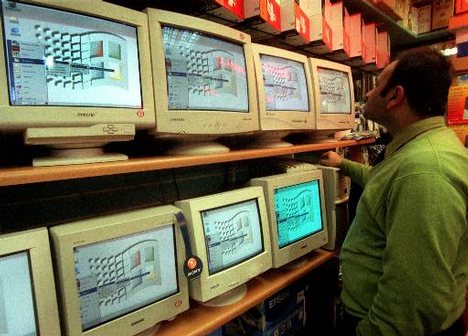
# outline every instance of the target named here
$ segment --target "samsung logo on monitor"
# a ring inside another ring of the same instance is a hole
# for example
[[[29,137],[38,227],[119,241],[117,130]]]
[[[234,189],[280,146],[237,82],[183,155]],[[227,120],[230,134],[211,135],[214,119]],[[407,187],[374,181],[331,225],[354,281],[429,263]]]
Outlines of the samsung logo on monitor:
[[[84,118],[95,117],[96,115],[96,113],[86,112],[78,112],[77,115],[77,117],[86,117]]]

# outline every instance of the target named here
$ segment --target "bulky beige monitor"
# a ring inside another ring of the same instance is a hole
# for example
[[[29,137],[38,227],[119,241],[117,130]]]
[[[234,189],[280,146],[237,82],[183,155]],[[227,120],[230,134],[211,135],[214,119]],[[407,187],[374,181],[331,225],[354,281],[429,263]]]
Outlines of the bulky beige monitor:
[[[2,24],[0,30],[0,132],[22,132],[26,144],[54,147],[53,159],[38,158],[33,165],[57,165],[118,160],[126,160],[126,155],[105,153],[101,148],[105,143],[130,140],[134,138],[136,130],[154,128],[155,122],[149,44],[147,14],[101,1],[85,1],[63,0],[30,0],[19,2],[2,0]]]
[[[61,310],[65,335],[79,336],[113,335],[128,336],[147,331],[150,336],[161,321],[171,319],[189,308],[187,279],[183,273],[185,254],[184,243],[176,215],[180,210],[172,206],[161,206],[104,216],[56,226],[50,229],[55,255],[61,302]]]
[[[60,328],[55,289],[55,285],[49,243],[48,232],[46,228],[41,228],[19,232],[0,235],[0,334],[5,336],[28,335],[38,335],[42,336],[53,335],[60,335]]]
[[[193,299],[209,305],[223,305],[232,303],[241,298],[246,290],[245,283],[256,276],[271,268],[272,263],[270,245],[270,236],[268,226],[268,219],[262,187],[248,187],[222,193],[179,201],[175,203],[183,212],[187,221],[187,229],[192,252],[201,259],[204,267],[199,277],[189,281],[190,295]]]
[[[309,171],[287,173],[263,177],[255,178],[250,181],[251,185],[263,187],[269,216],[272,255],[273,259],[273,267],[277,268],[295,261],[316,249],[325,245],[328,241],[324,188],[321,170],[311,170]]]
[[[352,129],[355,124],[354,101],[354,92],[351,67],[343,64],[316,58],[309,58],[314,89],[315,103],[317,111],[316,116],[316,127],[317,131],[337,131],[341,130]]]
[[[255,147],[280,147],[291,146],[291,144],[281,139],[293,131],[311,131],[315,129],[315,116],[316,112],[313,87],[308,58],[301,54],[279,48],[253,43],[252,47],[254,59],[260,122],[260,131],[254,144]]]
[[[186,15],[148,8],[150,39],[156,113],[156,121],[155,136],[179,140],[179,145],[168,153],[186,155],[218,153],[230,150],[215,141],[218,137],[246,133],[259,130],[254,69],[250,36],[244,32],[213,22]]]

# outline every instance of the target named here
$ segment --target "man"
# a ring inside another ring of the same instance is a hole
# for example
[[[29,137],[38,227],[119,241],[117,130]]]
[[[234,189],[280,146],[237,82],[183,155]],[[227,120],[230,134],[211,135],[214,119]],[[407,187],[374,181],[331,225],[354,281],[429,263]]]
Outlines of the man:
[[[374,89],[366,94],[367,101],[363,116],[386,127],[393,139],[386,149],[384,160],[372,168],[342,158],[332,151],[321,155],[321,164],[340,168],[364,189],[356,210],[356,215],[343,245],[341,253],[343,288],[341,297],[344,304],[344,335],[375,336],[412,336],[425,335],[464,336],[463,315],[465,303],[465,292],[468,282],[468,241],[467,228],[468,186],[468,152],[450,129],[446,127],[443,116],[453,71],[448,60],[439,53],[428,48],[420,48],[409,51],[387,66],[379,76]]]

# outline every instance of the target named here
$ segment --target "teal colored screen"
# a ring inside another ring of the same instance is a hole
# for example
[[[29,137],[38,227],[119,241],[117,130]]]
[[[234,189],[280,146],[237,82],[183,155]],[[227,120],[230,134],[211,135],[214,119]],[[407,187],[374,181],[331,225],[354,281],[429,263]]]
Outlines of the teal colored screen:
[[[285,187],[275,189],[274,194],[274,199],[278,238],[279,247],[282,248],[322,230],[323,226],[321,208],[319,179],[312,181]]]

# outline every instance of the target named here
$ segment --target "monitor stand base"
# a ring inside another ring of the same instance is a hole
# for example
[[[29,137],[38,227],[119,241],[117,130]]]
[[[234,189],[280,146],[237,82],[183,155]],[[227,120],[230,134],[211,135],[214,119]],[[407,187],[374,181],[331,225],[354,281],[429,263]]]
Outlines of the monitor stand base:
[[[202,305],[210,307],[218,307],[230,305],[235,303],[239,301],[246,295],[247,291],[247,285],[243,284],[223,294],[208,301],[204,302],[198,302]]]
[[[195,141],[191,143],[181,141],[176,143],[169,149],[164,153],[173,156],[195,156],[215,154],[220,154],[229,152],[230,150],[229,148],[219,143],[215,142],[201,142]]]
[[[33,166],[38,167],[85,164],[88,163],[97,163],[106,162],[127,160],[129,156],[118,153],[105,153],[102,147],[92,147],[88,148],[69,148],[53,149],[51,152],[51,156],[34,158],[33,161]]]
[[[161,323],[158,323],[152,327],[141,332],[136,334],[135,336],[151,336],[155,335],[158,330],[159,330],[160,324]]]
[[[285,269],[291,270],[299,268],[304,266],[307,264],[308,258],[307,256],[304,256],[299,258],[284,265],[282,268]]]
[[[253,137],[253,141],[249,144],[247,146],[248,149],[276,148],[284,148],[293,146],[293,144],[283,139],[292,132],[287,130],[282,131],[281,129],[277,131],[263,131],[257,134]]]

